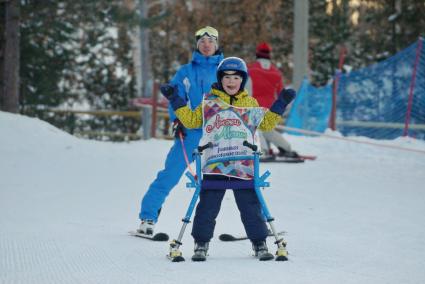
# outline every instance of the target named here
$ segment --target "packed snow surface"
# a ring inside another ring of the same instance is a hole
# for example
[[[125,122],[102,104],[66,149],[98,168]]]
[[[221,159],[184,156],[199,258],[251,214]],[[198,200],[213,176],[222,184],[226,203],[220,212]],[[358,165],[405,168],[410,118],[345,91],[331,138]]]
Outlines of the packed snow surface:
[[[278,230],[285,230],[290,260],[286,262],[260,262],[253,257],[249,241],[227,243],[219,241],[217,237],[220,233],[244,234],[232,193],[228,192],[223,202],[206,263],[195,263],[190,261],[193,249],[190,224],[187,228],[181,249],[187,262],[172,263],[166,258],[169,242],[153,242],[129,236],[127,231],[136,229],[139,224],[138,216],[140,200],[162,166],[172,141],[154,140],[125,143],[114,143],[83,140],[72,136],[40,120],[23,116],[0,112],[0,283],[215,283],[398,283],[425,283],[425,142],[403,137],[392,141],[379,141],[361,137],[357,140],[419,150],[415,152],[386,148],[321,137],[285,136],[299,153],[318,155],[318,159],[300,164],[264,164],[261,171],[270,170],[271,187],[262,190]],[[177,238],[185,212],[194,191],[185,188],[187,180],[184,176],[166,200],[156,230],[166,232],[173,238]],[[277,248],[270,237],[268,245],[273,253]]]

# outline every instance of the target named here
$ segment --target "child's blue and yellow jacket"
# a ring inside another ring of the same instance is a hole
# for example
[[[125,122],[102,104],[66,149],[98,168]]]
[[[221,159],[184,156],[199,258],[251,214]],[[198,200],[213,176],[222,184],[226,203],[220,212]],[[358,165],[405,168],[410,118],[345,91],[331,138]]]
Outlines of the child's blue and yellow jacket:
[[[259,105],[255,98],[249,96],[246,90],[241,91],[235,95],[231,96],[224,92],[220,90],[215,86],[213,85],[210,93],[217,96],[226,103],[232,105],[236,107],[259,107]],[[190,128],[198,128],[202,127],[203,122],[202,107],[201,103],[194,111],[187,106],[180,107],[175,110],[175,114],[185,127]],[[281,115],[269,110],[265,114],[264,118],[258,128],[263,131],[272,131],[275,127],[282,119]]]

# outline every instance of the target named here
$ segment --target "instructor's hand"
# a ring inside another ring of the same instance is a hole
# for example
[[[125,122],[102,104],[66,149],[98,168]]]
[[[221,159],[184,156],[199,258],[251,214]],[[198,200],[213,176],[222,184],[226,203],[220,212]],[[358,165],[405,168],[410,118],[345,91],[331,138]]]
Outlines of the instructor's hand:
[[[173,135],[174,137],[179,139],[180,138],[180,134],[184,139],[186,136],[186,131],[184,126],[179,119],[175,119],[173,123],[173,129],[172,127]]]
[[[160,89],[161,93],[169,100],[171,100],[173,96],[177,96],[178,94],[178,90],[177,86],[174,86],[170,84],[166,83],[167,84],[161,84]]]

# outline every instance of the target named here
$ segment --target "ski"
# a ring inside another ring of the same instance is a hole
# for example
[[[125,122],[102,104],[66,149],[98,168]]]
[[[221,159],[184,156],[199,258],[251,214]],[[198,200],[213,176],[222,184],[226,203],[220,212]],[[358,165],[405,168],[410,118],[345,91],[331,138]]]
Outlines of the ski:
[[[305,161],[306,160],[300,157],[295,158],[283,157],[277,157],[272,161],[269,162],[276,163],[304,163]]]
[[[245,235],[239,236],[237,236],[230,234],[221,234],[220,236],[219,234],[219,239],[222,241],[228,242],[237,241],[247,240],[249,238]],[[276,234],[279,236],[283,235],[287,232],[283,231],[281,231]],[[269,232],[268,236],[275,236],[271,233],[273,232]]]
[[[317,156],[313,155],[299,155],[299,157],[305,160],[316,160],[317,158]]]
[[[310,160],[312,161],[317,159],[317,156],[311,155],[300,155],[297,157],[277,157],[277,156],[261,158],[260,156],[260,162],[263,163],[302,163],[306,161],[306,160]]]
[[[169,239],[169,238],[168,234],[160,232],[153,235],[148,235],[140,233],[136,231],[129,231],[129,235],[137,237],[142,238],[153,241],[168,241]]]

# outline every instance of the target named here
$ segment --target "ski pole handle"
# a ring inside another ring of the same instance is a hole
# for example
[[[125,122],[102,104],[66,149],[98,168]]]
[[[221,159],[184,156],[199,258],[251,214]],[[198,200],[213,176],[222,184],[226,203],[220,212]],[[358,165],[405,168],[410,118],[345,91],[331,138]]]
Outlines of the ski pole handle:
[[[208,143],[202,146],[198,146],[198,152],[201,153],[206,149],[210,148],[214,147],[213,146],[212,142],[208,142]]]
[[[243,145],[249,148],[255,152],[258,150],[258,146],[250,143],[249,142],[245,140],[243,143]]]

